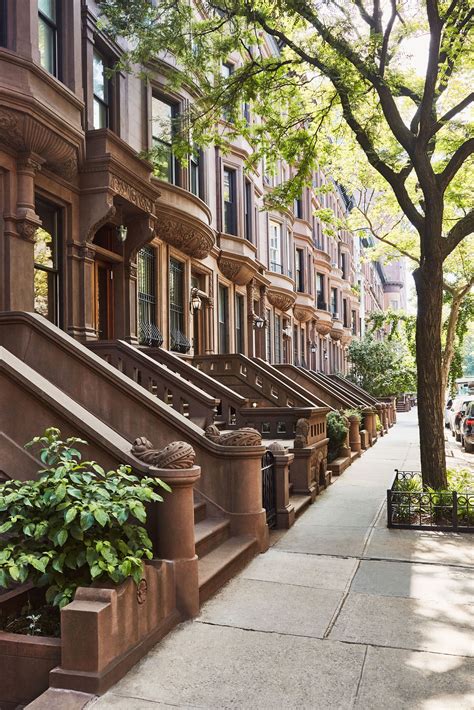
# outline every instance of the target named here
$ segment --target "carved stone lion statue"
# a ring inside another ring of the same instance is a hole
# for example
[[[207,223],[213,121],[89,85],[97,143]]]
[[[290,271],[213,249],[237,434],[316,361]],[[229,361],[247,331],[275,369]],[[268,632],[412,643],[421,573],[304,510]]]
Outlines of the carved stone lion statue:
[[[210,440],[220,445],[227,446],[260,446],[262,440],[261,435],[255,428],[245,427],[234,431],[222,432],[214,425],[209,425],[205,431],[205,436]]]
[[[193,447],[186,442],[180,441],[173,442],[160,450],[154,449],[152,443],[145,437],[140,437],[134,440],[131,452],[138,459],[149,465],[164,469],[187,469],[193,466],[195,458],[195,453]]]
[[[297,420],[295,432],[294,449],[307,447],[308,445],[308,439],[309,431],[310,427],[308,419],[302,418]]]

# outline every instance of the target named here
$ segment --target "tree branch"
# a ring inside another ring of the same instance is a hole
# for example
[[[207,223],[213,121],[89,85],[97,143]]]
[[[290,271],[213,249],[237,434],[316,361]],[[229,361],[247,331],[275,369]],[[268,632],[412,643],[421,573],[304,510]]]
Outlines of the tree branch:
[[[462,217],[450,230],[446,238],[443,251],[445,259],[465,237],[474,232],[474,208],[472,210]]]
[[[442,128],[445,123],[446,123],[463,110],[471,103],[474,101],[474,92],[471,92],[461,101],[444,114],[437,122],[433,128],[432,135],[433,135]]]
[[[471,138],[462,143],[454,153],[446,166],[442,172],[436,175],[438,185],[443,192],[444,192],[456,174],[463,165],[466,160],[474,153],[474,138]]]

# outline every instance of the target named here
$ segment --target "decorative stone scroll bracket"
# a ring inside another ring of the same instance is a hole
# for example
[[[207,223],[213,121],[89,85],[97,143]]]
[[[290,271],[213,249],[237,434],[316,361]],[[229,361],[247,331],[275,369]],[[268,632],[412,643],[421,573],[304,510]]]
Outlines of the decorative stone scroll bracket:
[[[134,456],[148,465],[163,469],[190,469],[194,465],[195,457],[195,452],[191,445],[186,442],[180,441],[173,442],[160,450],[154,449],[152,443],[145,437],[140,437],[134,440],[131,452]]]
[[[304,448],[308,446],[308,440],[310,427],[309,420],[305,418],[299,418],[296,423],[295,432],[294,449]]]
[[[262,440],[261,434],[255,428],[246,427],[228,432],[220,432],[216,425],[211,425],[205,429],[205,436],[210,440],[217,444],[224,446],[230,446],[234,447],[241,446],[261,446]]]

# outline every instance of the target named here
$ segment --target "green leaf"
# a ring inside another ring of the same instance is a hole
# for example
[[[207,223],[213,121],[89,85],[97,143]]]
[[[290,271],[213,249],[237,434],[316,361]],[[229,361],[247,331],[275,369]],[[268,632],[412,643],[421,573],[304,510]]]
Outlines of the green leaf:
[[[8,569],[10,575],[13,581],[19,581],[20,575],[20,571],[17,565],[10,565]]]
[[[100,508],[95,510],[93,514],[96,521],[103,527],[104,527],[109,520],[109,517],[107,513],[101,509]]]
[[[59,546],[63,546],[67,540],[68,536],[68,531],[65,529],[61,529],[58,533],[56,537],[57,543]]]
[[[74,520],[78,512],[77,508],[73,507],[72,507],[68,509],[67,509],[64,516],[66,524],[68,524]]]
[[[82,511],[80,518],[80,526],[83,531],[90,529],[94,525],[95,521],[94,515],[89,511]]]

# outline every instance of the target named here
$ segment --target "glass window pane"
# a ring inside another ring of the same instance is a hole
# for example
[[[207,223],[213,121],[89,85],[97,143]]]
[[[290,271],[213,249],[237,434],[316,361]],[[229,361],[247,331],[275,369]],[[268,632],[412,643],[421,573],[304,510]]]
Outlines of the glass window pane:
[[[38,0],[38,10],[52,21],[55,22],[56,20],[56,0]]]
[[[153,138],[163,141],[171,143],[172,135],[172,129],[173,107],[169,104],[153,96],[152,101],[152,134]]]
[[[42,228],[38,228],[35,234],[34,253],[34,263],[40,265],[45,266],[50,268],[54,268],[54,252],[53,254],[54,244],[52,235]]]
[[[55,30],[46,23],[43,19],[39,18],[38,31],[38,39],[40,58],[40,63],[42,67],[52,74],[55,74]]]
[[[93,56],[93,94],[107,103],[107,81],[105,75],[105,64],[103,59],[100,54],[94,51]]]
[[[93,124],[95,129],[98,129],[107,127],[107,110],[106,106],[96,99],[94,99],[93,110]]]

